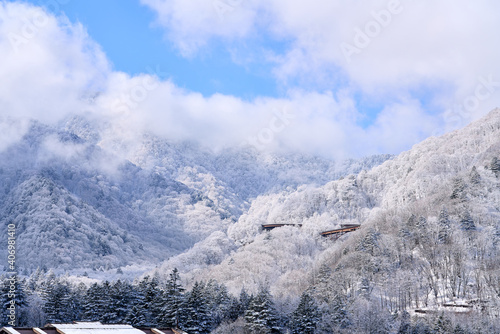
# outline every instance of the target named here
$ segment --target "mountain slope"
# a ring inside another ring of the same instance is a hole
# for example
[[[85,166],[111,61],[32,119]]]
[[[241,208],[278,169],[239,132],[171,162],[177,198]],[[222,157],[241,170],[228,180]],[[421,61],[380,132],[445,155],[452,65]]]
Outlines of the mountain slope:
[[[500,185],[498,162],[500,155],[500,109],[496,109],[487,116],[463,129],[435,138],[430,138],[407,151],[375,168],[331,182],[319,187],[303,186],[298,189],[260,196],[229,230],[226,239],[238,246],[237,250],[228,252],[220,264],[204,264],[185,270],[185,277],[192,281],[213,278],[228,285],[234,293],[243,288],[254,291],[262,284],[271,286],[271,291],[278,297],[298,296],[306,288],[317,285],[319,269],[326,265],[334,272],[323,278],[331,292],[336,292],[356,298],[364,291],[370,291],[370,297],[398,302],[392,286],[407,281],[415,285],[404,290],[413,294],[409,303],[413,307],[421,306],[424,299],[427,305],[455,298],[475,298],[479,293],[492,302],[498,302],[495,291],[500,291],[498,282],[491,279],[500,273],[499,253],[500,237]],[[345,235],[336,242],[319,236],[319,232],[335,228],[344,223],[361,223],[361,230]],[[302,224],[302,227],[282,227],[264,233],[259,225],[265,223],[281,223]],[[175,265],[183,272],[183,262],[173,257],[158,270],[160,274],[169,272]],[[197,258],[194,248],[189,256]],[[202,241],[198,249],[204,249]]]
[[[150,266],[182,252],[215,233],[224,233],[248,208],[255,197],[279,191],[287,187],[294,188],[303,182],[322,184],[347,172],[380,163],[391,156],[372,157],[358,161],[347,161],[341,166],[325,159],[292,155],[272,155],[244,149],[228,149],[218,153],[190,143],[177,143],[149,135],[138,135],[139,139],[125,151],[119,137],[106,126],[81,117],[73,117],[57,126],[50,126],[33,121],[22,139],[0,152],[0,233],[11,221],[18,226],[18,264],[29,271],[41,266],[61,271],[94,268],[110,269],[135,264]],[[316,172],[311,166],[319,167]],[[0,239],[5,241],[6,233]]]

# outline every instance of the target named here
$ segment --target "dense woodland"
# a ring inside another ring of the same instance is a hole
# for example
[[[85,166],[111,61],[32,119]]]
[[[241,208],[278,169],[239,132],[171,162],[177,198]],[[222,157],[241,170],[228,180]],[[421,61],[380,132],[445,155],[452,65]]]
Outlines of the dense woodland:
[[[175,327],[194,334],[209,333],[291,333],[295,334],[332,333],[396,333],[400,334],[421,333],[497,333],[500,329],[499,322],[485,314],[472,312],[457,314],[444,311],[412,318],[408,312],[413,299],[410,290],[398,296],[389,308],[373,299],[369,291],[369,284],[353,294],[345,293],[328,285],[334,274],[326,265],[320,271],[316,283],[303,292],[298,301],[289,305],[277,305],[268,288],[262,287],[254,294],[249,294],[243,288],[238,296],[231,295],[225,286],[214,281],[196,282],[190,290],[184,289],[177,270],[173,270],[165,283],[156,278],[147,276],[132,283],[120,280],[109,282],[95,283],[88,286],[82,283],[74,285],[65,278],[38,270],[28,278],[21,280],[18,285],[18,294],[16,298],[18,326],[41,327],[47,323],[65,323],[77,320],[86,321],[98,321],[109,324],[127,323],[139,327]],[[2,325],[7,325],[5,308],[7,304],[6,293],[2,293],[3,298]],[[6,285],[2,285],[2,290],[7,290]]]
[[[137,145],[124,156],[120,155],[120,139],[101,123],[88,121],[81,117],[72,117],[55,127],[33,121],[23,139],[0,152],[0,245],[6,242],[6,226],[11,223],[16,224],[18,249],[17,264],[30,272],[38,267],[60,271],[81,269],[81,273],[95,269],[114,272],[119,267],[130,265],[155,266],[163,260],[186,251],[215,232],[226,232],[259,195],[296,187],[301,184],[324,184],[334,179],[375,166],[392,157],[384,155],[340,162],[298,154],[267,154],[250,149],[228,149],[217,153],[193,143],[178,143],[145,134]],[[0,257],[4,259],[5,249],[0,247]],[[13,123],[5,126],[15,128],[17,124]]]
[[[20,325],[31,325],[78,320],[95,320],[112,323],[125,322],[140,326],[176,326],[193,333],[500,333],[500,109],[464,129],[424,141],[396,157],[362,160],[372,167],[344,174],[326,163],[308,158],[276,158],[233,151],[211,155],[196,148],[145,139],[144,145],[129,155],[129,161],[111,172],[94,168],[106,155],[104,147],[96,147],[82,139],[81,127],[72,128],[74,137],[36,125],[24,141],[10,151],[28,167],[19,172],[5,159],[1,164],[2,231],[10,223],[17,225],[20,281],[18,299]],[[44,161],[39,155],[55,137],[62,147],[81,145],[85,148],[61,160]],[[362,224],[359,229],[334,240],[320,236],[321,232],[350,223]],[[133,276],[129,268],[148,260],[156,264]],[[263,232],[261,224],[294,224]],[[219,172],[225,166],[227,173]]]

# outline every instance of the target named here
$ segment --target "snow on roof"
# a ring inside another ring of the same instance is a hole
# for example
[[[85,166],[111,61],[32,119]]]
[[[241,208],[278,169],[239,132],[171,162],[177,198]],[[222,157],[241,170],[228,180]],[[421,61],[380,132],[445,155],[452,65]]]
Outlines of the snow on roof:
[[[159,329],[155,328],[135,328],[129,325],[106,325],[99,322],[76,322],[71,324],[47,324],[45,328],[42,329],[38,328],[19,328],[5,327],[0,329],[0,334],[111,334],[115,333],[132,334],[188,334],[180,330],[176,330],[168,328],[163,328]]]
[[[124,334],[144,334],[144,332],[129,325],[104,325],[98,322],[78,322],[74,324],[50,324],[54,327],[61,333],[68,334],[109,334],[113,332]]]

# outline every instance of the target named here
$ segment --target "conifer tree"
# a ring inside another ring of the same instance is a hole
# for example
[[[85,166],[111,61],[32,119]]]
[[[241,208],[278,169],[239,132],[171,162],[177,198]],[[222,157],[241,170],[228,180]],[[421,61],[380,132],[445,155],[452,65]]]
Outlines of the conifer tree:
[[[378,246],[378,237],[379,235],[373,228],[369,229],[364,237],[357,246],[355,250],[366,252],[372,255],[374,255],[374,253]]]
[[[26,280],[24,279],[17,282],[16,290],[14,299],[16,306],[16,312],[18,313],[16,317],[17,321],[17,326],[23,327],[27,326],[27,314],[29,306],[28,299],[29,295],[26,291]]]
[[[327,303],[330,301],[334,292],[330,287],[330,283],[332,272],[332,270],[327,264],[323,263],[320,267],[316,276],[315,283],[310,292],[315,299],[322,302]]]
[[[238,309],[239,303],[237,299],[229,294],[227,288],[223,283],[219,287],[217,295],[215,297],[215,307],[214,311],[216,316],[219,323],[225,321],[235,321],[238,317]]]
[[[400,318],[400,323],[397,334],[410,334],[411,332],[411,327],[410,316],[408,312],[407,311],[403,311]]]
[[[450,197],[451,199],[464,200],[465,200],[466,196],[465,190],[466,186],[463,180],[463,179],[457,177],[453,179],[452,184],[452,193]]]
[[[2,327],[7,326],[9,322],[8,313],[8,309],[10,305],[10,298],[8,298],[8,296],[10,288],[10,282],[3,276],[2,275],[0,282],[0,308],[1,306],[0,313],[0,326]]]
[[[438,334],[446,334],[450,333],[452,329],[452,325],[450,320],[442,314],[436,319],[436,321],[433,329],[433,333]]]
[[[117,316],[117,309],[115,308],[112,287],[109,281],[102,282],[100,289],[100,298],[97,302],[101,311],[101,315],[99,321],[106,324],[115,323]]]
[[[318,308],[313,298],[306,292],[304,292],[301,297],[299,304],[296,309],[293,313],[291,319],[292,334],[314,334],[316,327],[320,317]]]
[[[268,288],[261,288],[258,294],[252,299],[246,312],[245,313],[245,317],[246,327],[249,332],[253,334],[280,333],[279,320],[270,294]]]
[[[477,185],[478,184],[481,182],[481,178],[475,166],[473,166],[469,175],[469,177],[471,184]]]
[[[248,295],[244,287],[243,287],[240,293],[238,307],[238,316],[244,315],[249,306],[250,303],[253,297],[253,296]]]
[[[438,241],[441,243],[448,243],[449,241],[450,225],[449,216],[447,210],[443,207],[440,212],[439,214],[438,225],[439,223]]]
[[[461,214],[460,217],[460,219],[461,229],[465,231],[472,231],[476,230],[476,226],[473,219],[468,210],[464,209]]]
[[[489,169],[492,170],[497,177],[500,175],[500,161],[497,157],[493,157],[489,165]]]
[[[111,286],[110,293],[110,297],[111,307],[114,311],[114,316],[108,322],[112,324],[117,324],[124,323],[132,304],[134,295],[132,286],[126,282],[118,280]]]
[[[105,323],[111,316],[109,313],[109,308],[110,300],[109,296],[110,292],[109,286],[109,282],[103,284],[99,284],[95,283],[90,286],[85,295],[83,299],[83,318],[87,321],[101,321]]]
[[[331,303],[329,312],[330,314],[331,322],[335,327],[342,328],[347,328],[350,324],[349,316],[347,311],[346,304],[340,296],[336,296]]]
[[[211,332],[213,323],[210,318],[210,313],[208,307],[208,301],[204,290],[205,287],[203,283],[196,282],[192,289],[188,294],[182,307],[182,312],[180,316],[180,328],[189,333],[198,334],[206,334]]]
[[[161,290],[159,287],[159,282],[157,277],[152,278],[152,280],[149,276],[145,276],[139,283],[137,287],[137,291],[140,296],[137,301],[143,304],[141,305],[137,305],[136,309],[142,311],[145,319],[146,319],[145,326],[157,326],[157,321],[160,317],[161,311],[162,299],[163,295]]]
[[[146,317],[147,311],[144,307],[144,303],[136,303],[138,304],[132,306],[126,318],[126,323],[136,327],[144,327],[148,325],[148,320]]]
[[[54,284],[47,287],[44,292],[43,295],[45,302],[43,309],[47,317],[47,321],[51,323],[60,323],[71,322],[75,320],[79,320],[80,314],[80,308],[79,301],[75,300],[75,297],[72,292],[70,287],[67,283],[56,280]]]
[[[463,328],[460,324],[457,324],[454,329],[453,332],[453,334],[467,334],[467,331],[464,329]]]
[[[170,327],[179,327],[179,318],[183,301],[183,295],[184,289],[181,284],[179,273],[177,269],[178,268],[174,268],[167,282],[163,299],[163,304],[158,321],[161,326]]]

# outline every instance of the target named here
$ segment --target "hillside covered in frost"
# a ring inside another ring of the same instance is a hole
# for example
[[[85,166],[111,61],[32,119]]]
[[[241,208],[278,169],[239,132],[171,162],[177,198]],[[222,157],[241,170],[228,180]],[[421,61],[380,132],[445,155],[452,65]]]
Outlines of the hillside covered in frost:
[[[500,329],[500,108],[461,130],[430,138],[395,157],[386,155],[336,163],[320,158],[287,153],[263,153],[244,147],[214,151],[192,143],[171,142],[149,134],[139,134],[140,140],[126,140],[109,127],[78,116],[54,126],[31,122],[23,137],[0,153],[0,212],[3,234],[8,223],[16,224],[18,259],[23,276],[22,285],[28,301],[23,309],[28,324],[40,325],[46,322],[82,320],[112,323],[127,322],[139,326],[176,325],[196,333],[287,333],[463,333],[498,333]],[[320,235],[347,224],[361,225],[358,229],[335,238]],[[262,227],[267,224],[284,224],[269,231]]]
[[[321,158],[296,154],[274,154],[259,152],[249,147],[214,151],[193,143],[168,141],[150,134],[138,134],[132,143],[109,124],[76,115],[54,126],[34,121],[26,124],[7,119],[2,120],[2,127],[13,129],[24,127],[21,139],[6,146],[0,153],[0,242],[6,243],[6,228],[9,223],[16,224],[17,242],[17,263],[22,272],[29,273],[38,267],[46,270],[78,272],[107,271],[129,266],[153,267],[161,261],[190,249],[195,244],[217,233],[225,235],[229,226],[235,223],[257,197],[296,188],[303,184],[321,185],[339,177],[377,165],[392,157],[385,155],[335,163]]]
[[[235,223],[230,226],[226,234],[219,232],[196,244],[191,250],[168,260],[154,272],[163,275],[176,266],[188,281],[213,279],[225,283],[234,294],[244,288],[248,291],[258,291],[260,286],[268,286],[285,311],[302,292],[309,291],[327,308],[339,297],[357,312],[378,312],[380,305],[385,310],[433,310],[447,303],[462,303],[495,317],[500,314],[500,265],[499,256],[500,234],[500,109],[496,109],[480,120],[460,130],[438,137],[432,137],[379,166],[319,186],[305,185],[257,197]],[[342,224],[361,224],[361,229],[345,235],[336,241],[320,236],[320,232],[338,228]],[[261,224],[297,224],[263,231]]]

